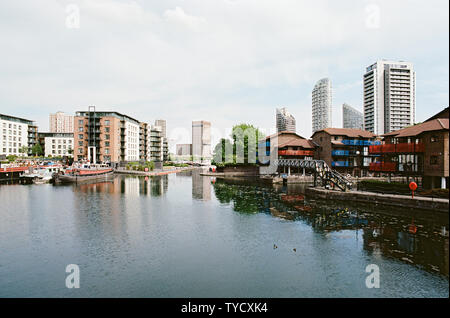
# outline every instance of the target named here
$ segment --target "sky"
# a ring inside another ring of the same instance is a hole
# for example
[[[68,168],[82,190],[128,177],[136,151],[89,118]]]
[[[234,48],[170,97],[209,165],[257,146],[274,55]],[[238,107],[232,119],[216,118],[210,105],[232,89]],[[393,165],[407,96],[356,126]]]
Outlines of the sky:
[[[212,146],[222,137],[228,135],[233,125],[247,122],[270,134],[275,128],[275,112],[277,107],[286,107],[297,120],[297,133],[305,137],[311,137],[311,91],[318,80],[327,76],[332,80],[333,93],[332,126],[342,128],[342,104],[346,103],[361,111],[363,95],[362,78],[366,67],[381,59],[410,61],[416,69],[416,123],[425,120],[449,105],[449,1],[445,0],[345,0],[317,1],[287,0],[175,0],[156,1],[100,0],[27,0],[6,0],[0,2],[0,112],[37,121],[40,131],[48,131],[49,114],[60,110],[70,114],[94,104],[97,110],[111,110],[126,114],[141,121],[152,122],[156,119],[166,119],[171,152],[176,143],[191,143],[191,120],[206,120],[212,122]]]

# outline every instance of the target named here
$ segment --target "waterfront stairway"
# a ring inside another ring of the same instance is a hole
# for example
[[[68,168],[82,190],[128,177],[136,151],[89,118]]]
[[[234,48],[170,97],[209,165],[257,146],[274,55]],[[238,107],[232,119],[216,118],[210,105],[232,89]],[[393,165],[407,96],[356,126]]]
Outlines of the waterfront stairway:
[[[336,171],[331,169],[324,160],[315,160],[293,159],[276,159],[274,165],[284,167],[305,168],[310,169],[314,171],[314,185],[316,185],[317,176],[319,177],[322,183],[322,186],[327,187],[331,186],[336,187],[345,192],[352,188],[352,183],[345,177]]]

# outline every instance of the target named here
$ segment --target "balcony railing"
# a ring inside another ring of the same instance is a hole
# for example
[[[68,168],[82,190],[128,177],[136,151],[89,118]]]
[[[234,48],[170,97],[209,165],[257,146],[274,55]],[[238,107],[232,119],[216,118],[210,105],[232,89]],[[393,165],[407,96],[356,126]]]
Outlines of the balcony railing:
[[[332,152],[332,156],[348,156],[352,154],[354,154],[347,150],[333,150]]]
[[[395,172],[397,169],[397,163],[393,162],[374,162],[369,164],[369,170],[372,171],[393,172]]]
[[[332,167],[349,167],[349,162],[347,161],[332,161]]]
[[[381,142],[380,141],[362,140],[357,140],[345,139],[341,142],[345,145],[362,146],[368,146],[381,144]]]
[[[424,152],[424,144],[422,143],[400,143],[398,144],[389,144],[379,145],[369,146],[369,153],[411,153]]]
[[[279,150],[278,153],[278,155],[285,156],[312,156],[314,155],[314,151],[308,150]]]

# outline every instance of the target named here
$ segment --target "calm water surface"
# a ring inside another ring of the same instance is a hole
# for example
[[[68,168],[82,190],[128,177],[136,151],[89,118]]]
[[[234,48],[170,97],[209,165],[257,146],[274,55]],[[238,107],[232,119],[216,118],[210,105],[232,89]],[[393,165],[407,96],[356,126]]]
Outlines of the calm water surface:
[[[271,187],[250,183],[227,183],[200,176],[198,171],[186,173],[152,178],[116,176],[112,182],[80,185],[0,185],[0,297],[448,297],[448,215],[440,217],[429,214],[333,202],[321,202],[306,198],[304,202],[289,203],[283,195],[297,195],[304,187]],[[80,265],[80,289],[66,289],[65,284],[67,264]],[[365,267],[374,263],[380,267],[380,289],[367,289],[365,283],[367,275]]]

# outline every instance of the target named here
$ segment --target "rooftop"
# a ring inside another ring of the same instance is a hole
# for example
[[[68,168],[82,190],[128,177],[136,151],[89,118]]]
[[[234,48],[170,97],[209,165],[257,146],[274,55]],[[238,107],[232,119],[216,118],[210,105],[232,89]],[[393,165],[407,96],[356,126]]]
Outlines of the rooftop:
[[[320,132],[325,132],[333,136],[346,136],[350,138],[376,138],[374,137],[378,136],[371,132],[359,129],[341,128],[324,128],[326,129],[319,130],[315,132],[312,136]]]
[[[14,116],[2,114],[0,114],[0,119],[11,121],[14,121],[23,123],[27,124],[32,125],[35,123],[31,120],[26,119]]]
[[[424,132],[431,131],[445,130],[449,130],[449,118],[437,118],[432,120],[431,120],[418,124],[385,134],[384,133],[383,137],[393,137],[397,138],[417,136]]]
[[[264,140],[275,137],[278,137],[278,148],[289,146],[301,147],[305,148],[314,149],[315,145],[310,141],[299,135],[294,132],[287,131],[283,131],[266,137]]]

